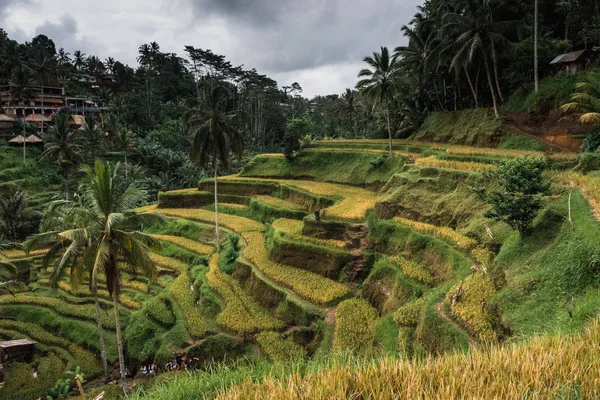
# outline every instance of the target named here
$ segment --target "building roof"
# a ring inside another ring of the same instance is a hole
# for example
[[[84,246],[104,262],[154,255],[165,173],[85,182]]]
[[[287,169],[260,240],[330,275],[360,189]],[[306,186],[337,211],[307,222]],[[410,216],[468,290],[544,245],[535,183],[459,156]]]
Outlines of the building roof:
[[[577,61],[586,51],[587,50],[579,50],[581,51],[569,52],[571,53],[562,54],[560,55],[550,62],[550,64],[567,63],[569,63]]]
[[[39,102],[52,103],[62,104],[63,102],[62,98],[56,97],[50,97],[44,96],[43,98],[39,97],[35,98],[35,101]]]
[[[15,118],[7,115],[5,114],[0,114],[0,122],[14,122],[15,120]]]
[[[32,122],[50,122],[51,120],[51,118],[44,116],[46,115],[36,114],[31,114],[25,117],[26,122],[27,121]]]
[[[16,347],[23,346],[33,345],[38,343],[29,339],[18,339],[20,340],[15,340],[0,342],[0,348],[4,349]]]
[[[72,124],[77,125],[81,125],[81,126],[85,125],[85,118],[81,115],[73,115],[72,120]]]
[[[34,135],[31,135],[26,138],[25,138],[21,135],[19,135],[9,140],[9,143],[17,143],[21,144],[25,142],[26,143],[42,143],[43,141],[42,139]]]

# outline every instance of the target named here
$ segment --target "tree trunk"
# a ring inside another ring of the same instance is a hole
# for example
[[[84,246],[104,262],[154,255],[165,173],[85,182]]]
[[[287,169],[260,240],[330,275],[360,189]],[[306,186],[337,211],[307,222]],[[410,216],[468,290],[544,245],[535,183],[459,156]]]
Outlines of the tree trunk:
[[[488,59],[486,55],[484,55],[484,61],[489,88],[491,92],[493,103],[494,111],[496,119],[500,119],[500,116],[498,110],[496,95],[494,88]]]
[[[41,124],[41,132],[42,136],[44,132],[44,124],[43,117],[45,116],[44,101],[44,86],[43,81],[42,79],[41,90],[42,115]]]
[[[118,286],[116,277],[113,282],[113,294],[112,292],[114,310],[115,316],[115,322],[116,338],[118,350],[119,365],[121,378],[123,387],[124,393],[127,393],[126,382],[126,377],[124,355],[122,339],[121,335],[120,316],[119,317]]]
[[[218,200],[218,176],[217,171],[218,165],[217,167],[216,147],[213,157],[214,179],[214,191],[215,213],[215,235],[216,245],[217,251],[220,251],[219,223]]]
[[[97,294],[94,294],[95,307],[96,311],[96,315],[98,334],[100,346],[100,351],[101,359],[103,367],[105,383],[108,383],[110,380],[106,355],[105,345],[103,333],[103,329],[101,321],[101,313]]]
[[[390,114],[390,110],[389,99],[387,102],[387,110],[386,114],[387,120],[388,133],[389,143],[389,149],[390,155],[393,155],[392,142],[392,134],[391,125]]]
[[[503,101],[504,103],[504,98],[502,93],[501,88],[499,77],[498,67],[497,62],[497,57],[495,48],[494,44],[491,40],[490,42],[491,46],[492,60],[495,78],[496,85],[499,97],[502,103]]]
[[[78,376],[76,379],[76,383],[78,390],[80,394],[80,397],[84,400],[86,400],[85,392],[82,386],[81,381]]]
[[[539,0],[535,0],[534,21],[534,71],[535,93],[539,92],[539,69],[538,48],[538,41],[539,17],[538,13],[539,5]]]
[[[479,106],[477,93],[475,89],[472,81],[467,68],[468,67],[464,66],[464,71],[470,88],[475,102],[475,108],[478,108]]]

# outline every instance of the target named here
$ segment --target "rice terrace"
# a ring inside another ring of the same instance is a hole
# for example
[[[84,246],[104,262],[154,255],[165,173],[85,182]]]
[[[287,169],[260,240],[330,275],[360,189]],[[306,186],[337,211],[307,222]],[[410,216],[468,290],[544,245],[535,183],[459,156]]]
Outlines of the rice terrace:
[[[600,3],[596,0],[564,1],[435,0],[399,5],[389,1],[314,4],[310,11],[286,1],[276,6],[263,1],[222,3],[183,1],[181,9],[151,5],[135,16],[124,4],[107,1],[137,23],[125,27],[104,13],[112,32],[102,37],[91,19],[76,7],[71,11],[86,23],[74,27],[93,36],[65,40],[71,14],[38,26],[28,25],[43,12],[56,13],[37,0],[0,4],[0,94],[0,400],[303,399],[600,399],[600,42]],[[115,32],[138,39],[148,33],[136,24],[144,19],[166,22],[193,20],[189,31],[153,32],[166,43],[151,42],[131,49],[113,37]],[[342,16],[380,38],[373,42],[348,30]],[[214,49],[232,49],[229,57],[192,44],[203,34]],[[282,54],[275,60],[255,47],[258,40]],[[337,60],[326,36],[349,58]],[[314,53],[314,64],[286,65]],[[386,21],[396,29],[392,36],[373,20]],[[206,33],[209,29],[227,32],[228,40]],[[379,41],[396,43],[397,48],[378,47]],[[283,81],[283,85],[257,71],[256,67]],[[282,25],[292,14],[299,26]],[[95,39],[107,42],[94,54]],[[343,47],[348,38],[358,48]]]

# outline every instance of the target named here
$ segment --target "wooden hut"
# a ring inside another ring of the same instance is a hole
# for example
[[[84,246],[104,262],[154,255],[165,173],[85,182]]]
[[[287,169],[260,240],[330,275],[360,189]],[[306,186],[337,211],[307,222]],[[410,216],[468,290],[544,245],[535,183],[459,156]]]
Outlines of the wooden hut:
[[[31,135],[27,137],[21,136],[23,135],[18,135],[8,141],[9,145],[16,146],[21,146],[25,143],[27,145],[31,145],[38,146],[43,144],[43,140],[35,135]]]
[[[18,339],[20,340],[15,340],[0,342],[0,363],[3,364],[9,363],[9,362],[22,359],[27,361],[31,361],[33,357],[34,353],[35,347],[36,342],[29,339]]]
[[[15,118],[11,116],[4,114],[0,114],[0,129],[9,129],[13,128],[15,120]]]
[[[550,65],[554,65],[558,67],[559,72],[562,71],[573,74],[585,69],[589,59],[586,49],[563,54],[560,55],[550,62]]]

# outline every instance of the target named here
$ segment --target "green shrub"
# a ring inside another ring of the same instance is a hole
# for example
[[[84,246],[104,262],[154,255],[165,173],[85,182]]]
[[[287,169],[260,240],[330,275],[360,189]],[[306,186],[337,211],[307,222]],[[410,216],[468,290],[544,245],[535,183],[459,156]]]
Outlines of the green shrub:
[[[262,332],[256,335],[256,339],[264,353],[274,362],[288,362],[304,358],[306,355],[306,350],[301,346],[297,344],[290,338],[284,338],[281,333],[270,331]]]
[[[574,170],[583,174],[586,174],[591,171],[600,170],[600,153],[596,152],[597,153],[590,153],[586,152],[579,155],[578,158],[578,163]]]
[[[421,297],[399,308],[394,314],[394,320],[398,325],[405,326],[415,326],[418,324],[422,310],[425,305],[426,301],[425,297]]]
[[[221,271],[229,275],[230,275],[235,271],[237,264],[237,260],[239,256],[240,250],[240,236],[234,233],[229,233],[227,240],[223,246],[221,251],[221,255],[219,261],[219,267]]]
[[[375,328],[378,315],[376,310],[365,300],[361,299],[350,299],[339,304],[336,311],[336,321],[335,326],[333,348],[337,350],[342,350],[347,349],[359,354],[363,354],[373,349],[375,335]]]

